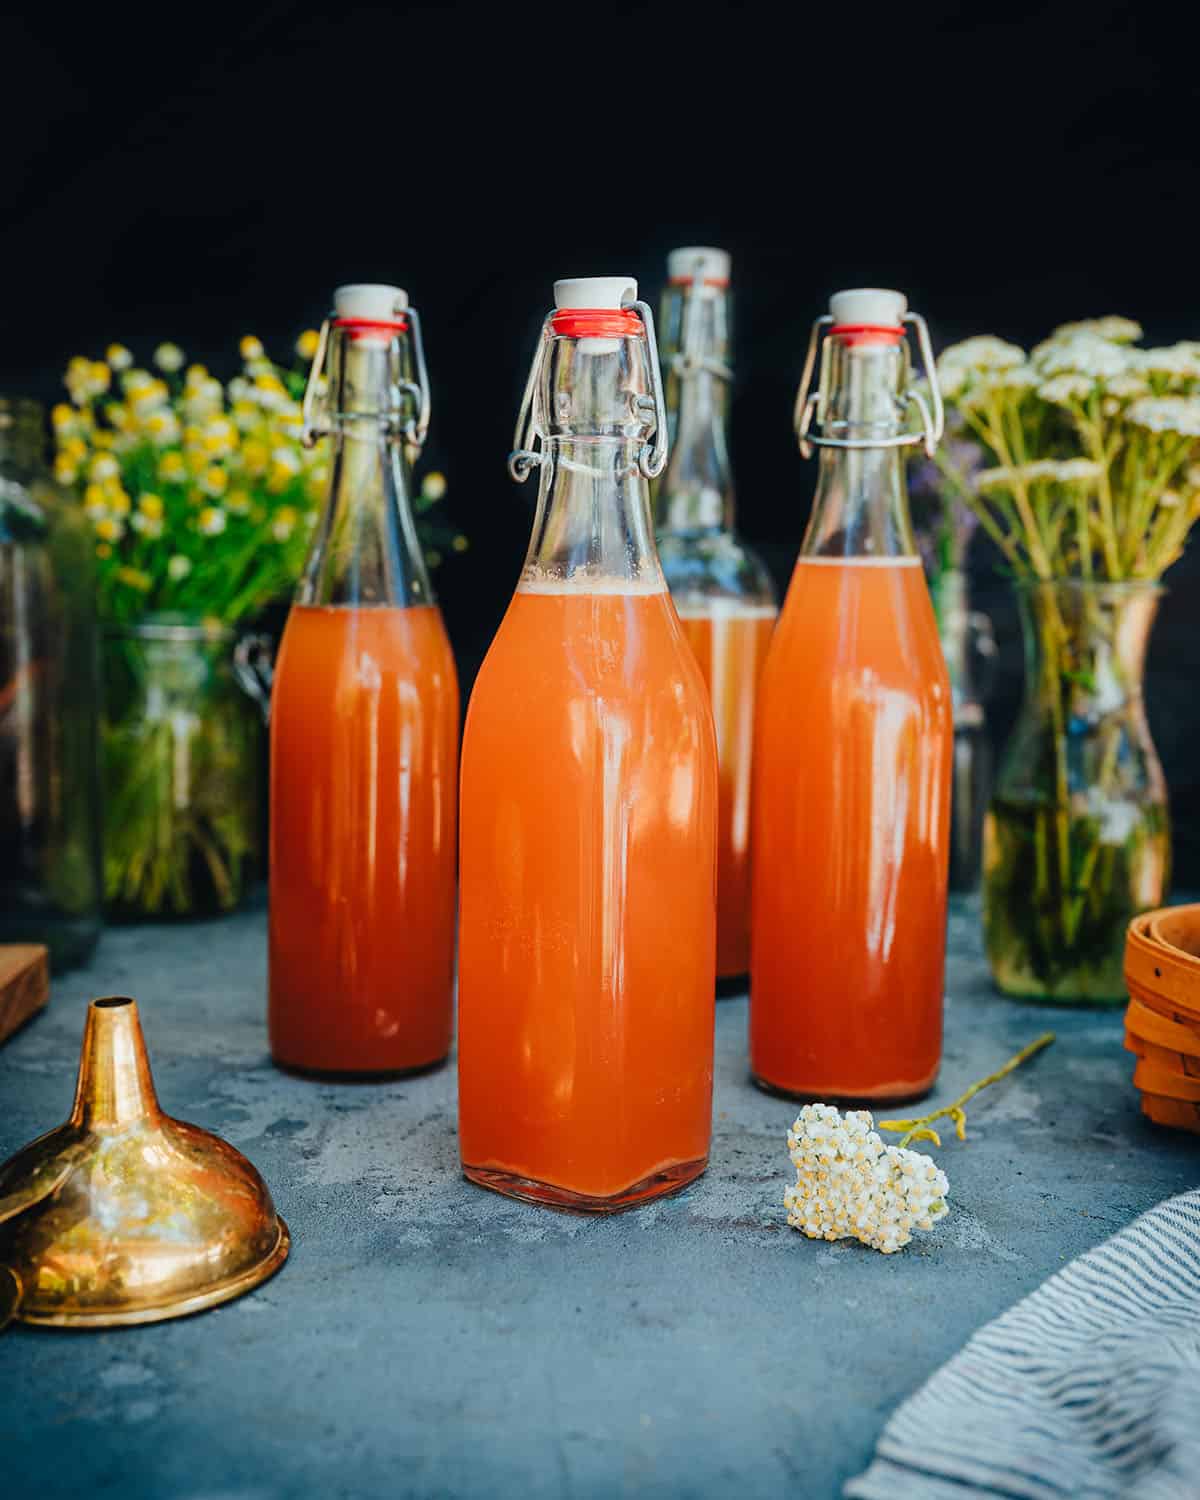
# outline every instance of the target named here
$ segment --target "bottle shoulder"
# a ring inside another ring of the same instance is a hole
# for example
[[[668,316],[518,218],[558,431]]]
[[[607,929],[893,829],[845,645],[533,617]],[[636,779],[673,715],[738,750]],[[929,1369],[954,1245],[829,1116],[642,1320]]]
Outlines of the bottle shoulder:
[[[677,605],[682,601],[720,598],[744,601],[751,604],[774,606],[777,602],[775,587],[768,569],[751,547],[731,532],[721,530],[701,533],[666,533],[659,538],[658,550],[663,571]]]

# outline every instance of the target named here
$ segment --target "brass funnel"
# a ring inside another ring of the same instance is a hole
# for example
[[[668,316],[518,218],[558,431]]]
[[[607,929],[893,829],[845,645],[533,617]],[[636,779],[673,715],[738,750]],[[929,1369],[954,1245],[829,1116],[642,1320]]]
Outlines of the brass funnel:
[[[0,1166],[0,1269],[14,1273],[19,1293],[18,1319],[31,1324],[90,1327],[152,1322],[202,1310],[248,1291],[276,1271],[289,1253],[289,1233],[257,1171],[239,1152],[209,1132],[166,1116],[158,1105],[135,1001],[121,996],[94,1000],[88,1009],[74,1106],[66,1123],[36,1140]]]

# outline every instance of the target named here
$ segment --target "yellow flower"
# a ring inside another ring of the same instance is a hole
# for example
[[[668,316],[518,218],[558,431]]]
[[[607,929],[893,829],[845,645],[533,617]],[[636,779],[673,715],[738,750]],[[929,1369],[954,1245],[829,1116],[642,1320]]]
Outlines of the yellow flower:
[[[239,346],[239,351],[243,360],[248,361],[260,359],[264,356],[264,349],[260,340],[250,334],[241,339]]]
[[[87,484],[84,493],[84,508],[89,517],[98,518],[106,514],[108,510],[107,497],[107,491],[102,484],[94,482]]]
[[[70,432],[76,422],[77,416],[75,410],[67,403],[58,403],[52,408],[51,419],[56,432]]]
[[[122,431],[130,424],[130,413],[127,406],[118,402],[110,402],[105,408],[105,416],[112,427]]]
[[[180,483],[185,481],[188,476],[187,466],[182,454],[177,451],[171,451],[163,455],[158,467],[158,478],[165,483]]]
[[[95,449],[105,451],[111,451],[116,445],[118,434],[109,431],[99,430],[92,435],[92,442]]]
[[[119,540],[124,530],[123,523],[114,518],[106,516],[99,519],[95,524],[96,533],[102,540],[111,542]]]
[[[61,446],[61,455],[77,466],[85,460],[88,454],[88,446],[80,437],[72,437]]]
[[[106,559],[112,556],[112,548],[107,542],[101,542],[95,547],[96,555],[102,559]]]
[[[309,329],[302,333],[296,342],[295,348],[297,353],[301,358],[310,361],[315,357],[319,342],[319,333],[315,330]]]
[[[168,373],[175,373],[182,367],[185,357],[183,350],[173,343],[165,342],[156,347],[153,358],[158,367]]]
[[[131,499],[129,494],[118,484],[109,488],[107,492],[107,502],[108,508],[114,515],[121,516],[128,515],[131,508]]]
[[[161,518],[164,513],[164,502],[160,496],[152,492],[146,492],[141,495],[138,502],[138,509],[144,515],[153,519]]]
[[[258,477],[264,473],[270,460],[270,452],[264,443],[254,440],[249,440],[243,444],[241,452],[243,469],[251,477]]]
[[[192,571],[192,564],[189,558],[181,554],[175,554],[169,559],[167,568],[168,575],[172,581],[180,581]]]
[[[185,387],[189,389],[197,387],[209,378],[209,372],[205,366],[198,364],[193,364],[187,368],[185,379]]]
[[[291,506],[282,506],[276,513],[272,523],[272,532],[276,540],[284,542],[291,536],[298,519],[298,512]]]
[[[77,466],[67,453],[60,453],[56,458],[54,464],[54,476],[60,483],[67,484],[73,483],[77,477]]]
[[[469,543],[468,538],[464,535],[458,534],[453,537],[452,544],[453,550],[460,553],[468,549]]]
[[[237,431],[233,423],[223,416],[210,421],[204,429],[203,443],[208,452],[217,457],[222,457],[232,452],[237,446]]]
[[[128,393],[131,406],[136,414],[141,416],[147,408],[155,408],[163,406],[169,399],[169,388],[163,380],[154,379]]]
[[[93,481],[102,482],[119,477],[119,466],[116,459],[110,453],[100,453],[93,458],[89,470],[89,476]]]
[[[159,447],[175,440],[179,434],[178,421],[174,412],[168,406],[151,411],[144,424],[146,432]]]
[[[128,348],[118,343],[114,343],[109,345],[106,351],[106,359],[112,370],[121,371],[126,369],[132,364],[133,356]]]
[[[217,465],[211,465],[205,471],[200,480],[200,486],[206,494],[216,497],[223,495],[228,485],[228,472]]]
[[[236,400],[233,404],[232,411],[233,420],[238,428],[243,432],[252,429],[260,421],[260,412],[257,406],[252,402],[244,398]]]
[[[104,393],[110,388],[112,371],[105,362],[99,361],[91,363],[90,370],[91,380],[94,393],[98,395]]]
[[[424,497],[433,502],[440,501],[446,493],[447,483],[444,475],[438,471],[431,471],[425,475],[421,487],[421,492]]]
[[[198,518],[197,525],[202,534],[211,536],[218,535],[226,529],[227,519],[224,510],[219,507],[209,506],[202,510]]]
[[[248,515],[251,505],[251,498],[247,491],[240,489],[235,489],[229,493],[225,503],[227,509],[231,514],[240,515]]]
[[[124,566],[116,570],[116,578],[121,582],[141,592],[148,592],[152,584],[152,580],[146,573],[128,566]]]

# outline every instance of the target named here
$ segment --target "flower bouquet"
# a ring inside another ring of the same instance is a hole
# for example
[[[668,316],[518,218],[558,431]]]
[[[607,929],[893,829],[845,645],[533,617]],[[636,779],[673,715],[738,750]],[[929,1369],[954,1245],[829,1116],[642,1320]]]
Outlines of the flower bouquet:
[[[225,385],[169,342],[154,351],[152,370],[137,366],[129,349],[113,344],[102,362],[76,357],[65,372],[71,402],[53,409],[56,476],[76,488],[93,531],[104,642],[105,709],[102,726],[106,794],[104,880],[109,909],[117,915],[181,915],[227,910],[237,904],[257,855],[261,716],[239,685],[255,690],[248,652],[236,650],[238,627],[290,592],[302,567],[326,481],[324,456],[302,445],[301,399],[318,336],[309,331],[299,339],[290,369],[271,362],[256,337],[241,340],[242,371]],[[429,475],[418,510],[434,504],[445,487],[440,475]],[[424,519],[421,538],[429,547],[442,541],[443,531]]]
[[[991,461],[973,477],[948,470],[1002,556],[1016,584],[1026,637],[1026,694],[1021,716],[1003,762],[985,828],[984,921],[989,957],[996,982],[1006,992],[1059,1001],[1124,999],[1121,965],[1124,929],[1132,914],[1160,903],[1168,872],[1169,840],[1164,781],[1145,720],[1142,693],[1144,654],[1163,574],[1179,556],[1200,508],[1200,343],[1146,350],[1135,347],[1142,330],[1126,318],[1063,325],[1030,353],[986,335],[947,349],[937,363],[943,396],[965,432]]]

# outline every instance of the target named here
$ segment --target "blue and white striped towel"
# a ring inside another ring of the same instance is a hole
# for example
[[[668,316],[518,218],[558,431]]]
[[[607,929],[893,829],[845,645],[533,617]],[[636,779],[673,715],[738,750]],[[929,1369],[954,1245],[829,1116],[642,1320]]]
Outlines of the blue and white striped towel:
[[[1200,1190],[1161,1203],[1095,1249],[1083,1255],[978,1333],[888,1420],[870,1468],[844,1488],[851,1500],[969,1500],[973,1497],[1017,1497],[1021,1500],[1093,1500],[1117,1496],[1140,1500],[1196,1500],[1200,1495]]]

